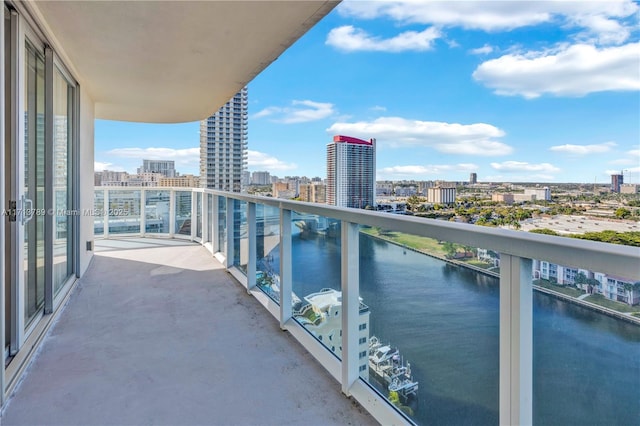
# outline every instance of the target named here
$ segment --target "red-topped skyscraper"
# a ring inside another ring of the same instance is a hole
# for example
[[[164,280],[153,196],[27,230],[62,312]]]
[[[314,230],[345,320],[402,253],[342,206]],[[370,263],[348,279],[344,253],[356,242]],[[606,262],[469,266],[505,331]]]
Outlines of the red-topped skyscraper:
[[[368,141],[348,136],[336,135],[331,143],[327,144],[327,204],[345,207],[360,208],[375,207],[376,163],[375,158],[375,138]]]

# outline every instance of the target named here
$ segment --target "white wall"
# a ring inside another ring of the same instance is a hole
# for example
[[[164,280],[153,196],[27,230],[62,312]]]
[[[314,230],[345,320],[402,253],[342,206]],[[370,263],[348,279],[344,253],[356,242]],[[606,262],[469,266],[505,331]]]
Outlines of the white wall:
[[[80,89],[80,132],[79,136],[80,142],[80,177],[79,181],[80,189],[80,211],[85,212],[93,209],[94,193],[94,103],[85,90]],[[94,216],[80,214],[80,234],[79,238],[80,254],[80,275],[84,274],[92,258],[93,252],[86,250],[86,242],[94,240]]]

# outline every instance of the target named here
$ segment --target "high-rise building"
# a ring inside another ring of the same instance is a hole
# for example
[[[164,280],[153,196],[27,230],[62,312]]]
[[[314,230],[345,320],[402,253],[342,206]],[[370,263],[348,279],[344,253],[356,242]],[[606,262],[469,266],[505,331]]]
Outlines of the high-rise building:
[[[620,188],[623,183],[623,174],[615,174],[611,175],[611,191],[615,193],[620,193]]]
[[[299,187],[299,197],[300,201],[303,201],[317,203],[326,203],[326,185],[322,183],[318,182],[307,184],[301,184]]]
[[[205,120],[201,120],[200,131],[200,178],[202,187],[234,192],[242,192],[244,188],[242,182],[242,173],[246,169],[247,127],[247,87],[237,93],[222,107],[214,114]]]
[[[252,173],[251,183],[255,185],[267,185],[271,184],[271,177],[269,172],[267,171],[256,171]]]
[[[331,143],[327,144],[327,204],[339,206],[356,208],[375,207],[376,170],[375,163],[375,138],[367,141],[348,136],[336,135]]]
[[[477,173],[470,173],[470,176],[469,183],[472,185],[477,183]]]
[[[158,173],[165,177],[176,177],[175,162],[172,160],[151,160],[143,159],[143,163],[142,167],[138,168],[137,172],[138,174],[149,173]]]
[[[434,187],[427,189],[427,200],[429,203],[442,204],[451,204],[455,203],[456,195],[456,187]]]

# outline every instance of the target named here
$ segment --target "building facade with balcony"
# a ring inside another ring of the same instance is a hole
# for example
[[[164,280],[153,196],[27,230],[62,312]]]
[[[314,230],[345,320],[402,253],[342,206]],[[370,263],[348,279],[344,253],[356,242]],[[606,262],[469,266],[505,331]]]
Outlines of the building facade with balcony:
[[[141,167],[137,169],[138,174],[147,173],[156,173],[160,174],[165,177],[172,177],[176,176],[175,161],[171,160],[155,160],[143,159],[143,163]]]
[[[244,188],[243,181],[243,174],[246,170],[247,163],[248,91],[245,86],[230,99],[215,113],[200,123],[200,169],[201,185],[206,188],[235,192],[243,192]]]
[[[569,267],[545,261],[534,260],[533,265],[533,277],[537,279],[543,279],[555,284],[562,285],[576,285],[583,289],[588,289],[589,282],[580,283],[575,280],[579,273],[588,280],[593,280],[594,287],[593,291],[601,295],[610,300],[625,303],[629,305],[637,305],[640,301],[640,288],[634,287],[635,281],[632,279],[615,276],[580,268]]]
[[[327,144],[327,203],[334,206],[357,208],[376,207],[375,195],[376,187],[376,161],[375,138],[368,141],[347,136],[336,135],[331,143]]]
[[[427,188],[427,200],[429,203],[440,204],[451,204],[455,203],[456,197],[456,192],[457,192],[455,187],[433,187],[431,188]]]

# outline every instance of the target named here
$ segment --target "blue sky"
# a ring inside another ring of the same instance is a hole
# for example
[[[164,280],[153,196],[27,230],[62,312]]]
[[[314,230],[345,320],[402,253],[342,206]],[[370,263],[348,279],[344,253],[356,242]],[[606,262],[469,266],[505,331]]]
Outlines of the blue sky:
[[[325,176],[326,145],[335,134],[377,139],[377,179],[468,180],[469,172],[477,172],[479,181],[608,182],[610,173],[624,170],[625,182],[640,182],[640,6],[630,1],[579,2],[461,1],[438,2],[424,1],[344,1],[249,84],[249,171],[266,170],[276,175]],[[135,171],[144,158],[175,159],[178,172],[198,174],[199,122],[176,125],[136,124],[97,120],[96,125],[95,169]]]

